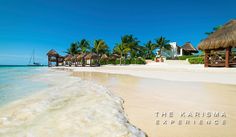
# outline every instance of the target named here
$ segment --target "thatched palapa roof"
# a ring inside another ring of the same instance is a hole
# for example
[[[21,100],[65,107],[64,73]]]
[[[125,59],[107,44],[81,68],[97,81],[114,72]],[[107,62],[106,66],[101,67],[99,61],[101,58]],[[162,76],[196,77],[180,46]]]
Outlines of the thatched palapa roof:
[[[78,61],[81,61],[83,57],[84,58],[86,55],[86,53],[83,53],[77,56],[77,58]]]
[[[183,50],[189,52],[198,53],[198,50],[195,48],[194,47],[190,42],[186,42],[182,47]]]
[[[73,56],[69,54],[69,55],[66,56],[64,60],[67,61],[72,61]]]
[[[86,55],[85,58],[86,60],[95,59],[99,59],[99,56],[95,53],[90,53]]]
[[[202,41],[201,42],[198,46],[198,49],[202,50],[206,50],[217,49],[231,47],[236,47],[236,20],[234,19],[225,24],[223,27],[216,31],[207,38]]]
[[[112,54],[110,57],[110,59],[115,59],[120,58],[120,55],[116,54]]]
[[[76,61],[79,54],[74,54],[76,55],[73,55],[71,59],[72,61]]]
[[[59,54],[53,49],[52,49],[46,54],[49,56],[58,56]]]
[[[101,59],[105,60],[109,58],[108,57],[106,54],[103,54],[101,57]]]

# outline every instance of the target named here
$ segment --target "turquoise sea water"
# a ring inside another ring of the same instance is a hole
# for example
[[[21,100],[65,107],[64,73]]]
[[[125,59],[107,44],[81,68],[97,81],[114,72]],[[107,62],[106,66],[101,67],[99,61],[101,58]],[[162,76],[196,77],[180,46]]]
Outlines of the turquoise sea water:
[[[42,89],[47,87],[47,83],[46,82],[36,78],[40,76],[40,74],[47,72],[47,68],[45,67],[37,67],[17,66],[0,66],[0,106],[7,104],[10,102],[17,100],[29,95]]]

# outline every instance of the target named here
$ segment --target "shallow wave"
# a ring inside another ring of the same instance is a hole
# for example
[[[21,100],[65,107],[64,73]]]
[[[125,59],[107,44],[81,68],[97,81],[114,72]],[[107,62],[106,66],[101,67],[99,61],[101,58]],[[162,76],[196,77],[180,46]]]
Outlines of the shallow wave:
[[[129,123],[126,117],[122,106],[123,102],[121,98],[114,96],[109,90],[102,86],[88,81],[84,81],[78,78],[68,76],[67,74],[53,72],[53,73],[44,74],[43,77],[48,83],[53,85],[48,88],[28,97],[11,103],[1,108],[0,109],[0,136],[9,137],[75,137],[145,137],[144,133]]]

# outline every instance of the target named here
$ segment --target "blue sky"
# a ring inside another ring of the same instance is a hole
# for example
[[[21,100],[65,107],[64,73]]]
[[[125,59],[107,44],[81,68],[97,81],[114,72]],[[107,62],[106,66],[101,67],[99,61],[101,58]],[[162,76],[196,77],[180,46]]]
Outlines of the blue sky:
[[[211,31],[213,27],[225,23],[236,16],[236,12],[235,8],[236,0],[225,0],[223,1],[209,0],[126,0],[0,0],[0,64],[27,64],[34,48],[37,60],[44,64],[48,63],[46,55],[47,51],[53,48],[62,54],[69,46],[71,42],[86,38],[93,44],[94,39],[104,39],[111,48],[120,41],[120,37],[125,34],[132,34],[140,40],[142,44],[149,40],[153,40],[158,37],[163,36],[172,41],[176,41],[180,46],[189,40],[196,47],[200,40],[207,36],[203,32]]]

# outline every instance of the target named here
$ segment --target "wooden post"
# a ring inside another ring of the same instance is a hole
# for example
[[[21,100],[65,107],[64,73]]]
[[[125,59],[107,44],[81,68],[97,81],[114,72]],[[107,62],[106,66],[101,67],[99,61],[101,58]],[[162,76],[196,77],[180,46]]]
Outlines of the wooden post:
[[[204,63],[204,67],[209,67],[209,57],[210,51],[209,50],[205,50],[205,54]]]
[[[229,56],[230,48],[228,48],[230,47],[226,48],[225,59],[225,67],[229,67]]]
[[[50,60],[50,56],[48,56],[48,67],[52,66],[49,64],[51,63]]]
[[[58,60],[58,56],[56,56],[56,66],[58,66],[59,65]]]

